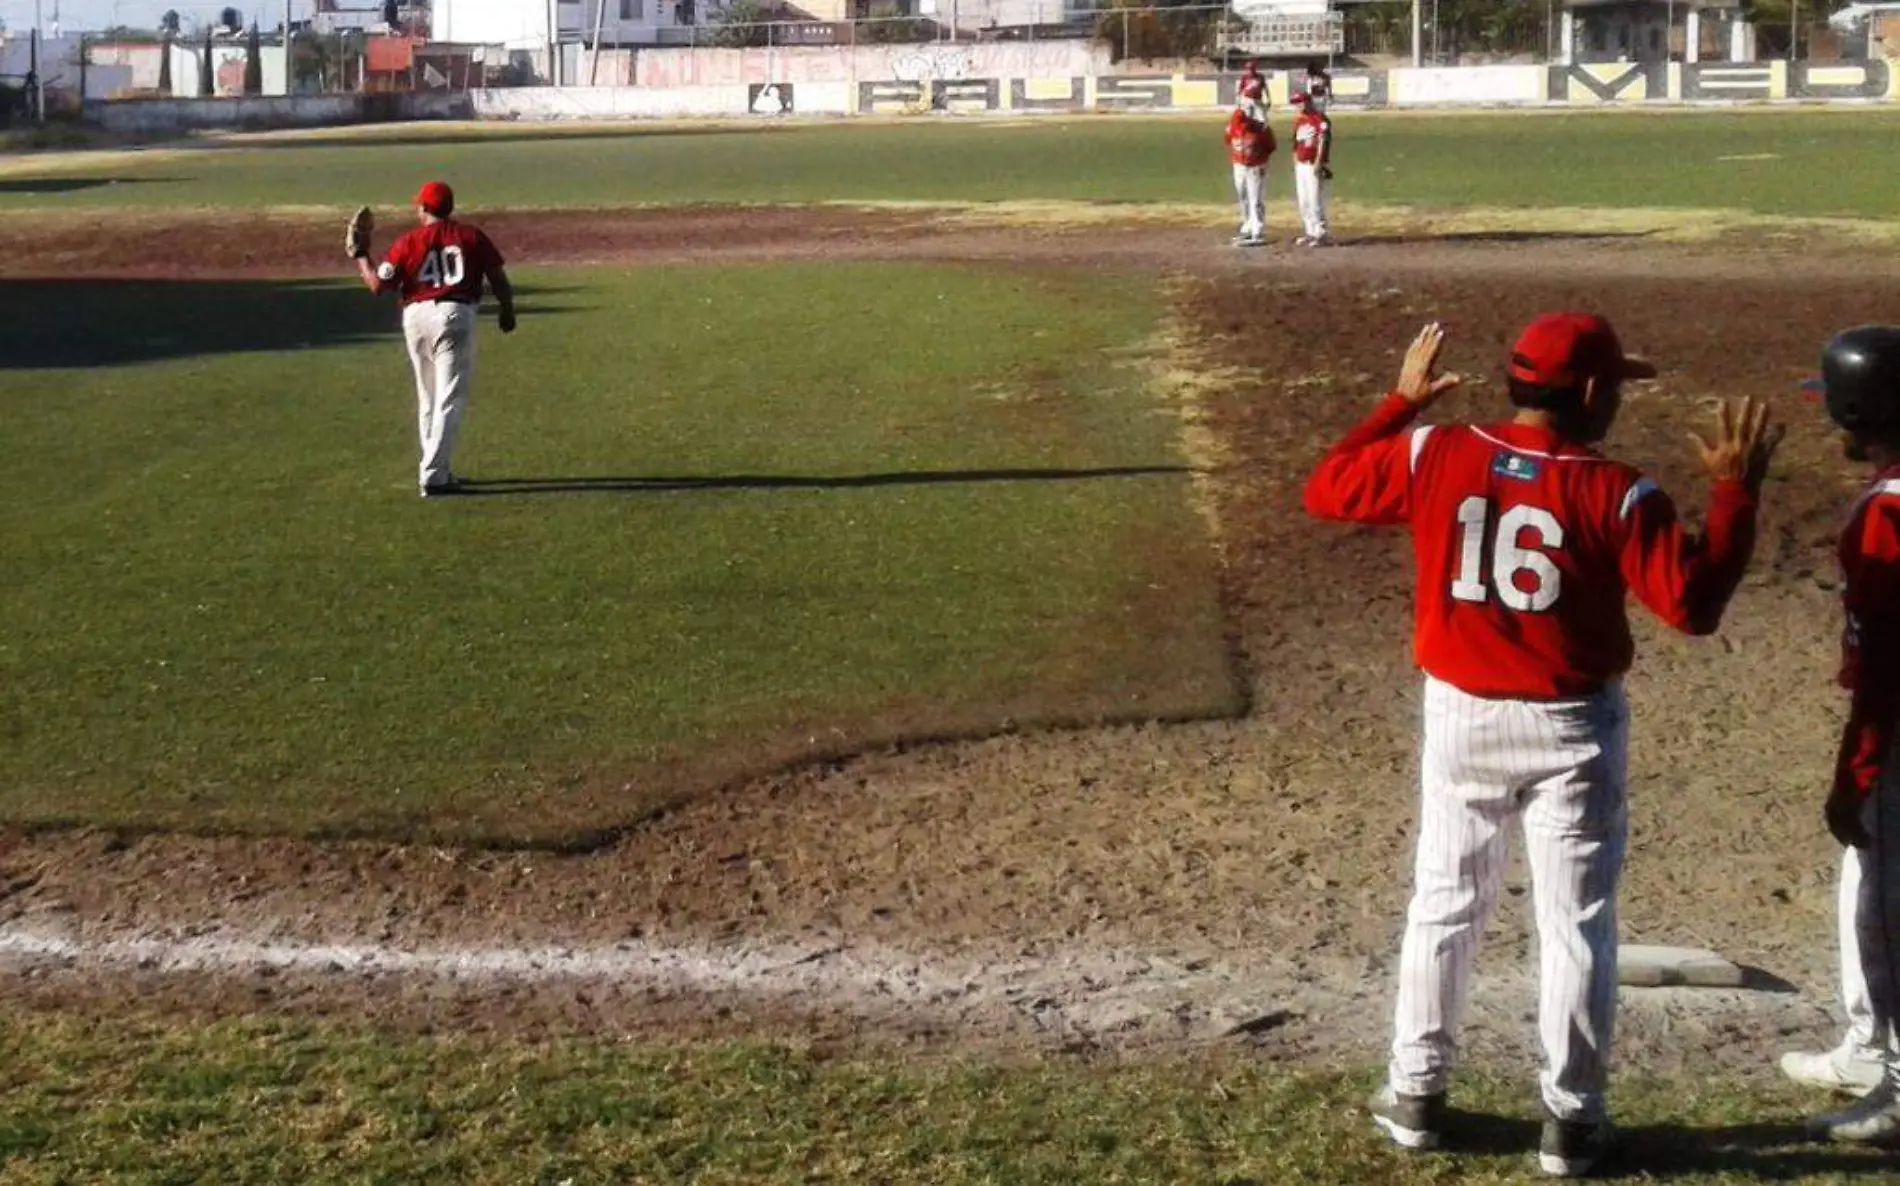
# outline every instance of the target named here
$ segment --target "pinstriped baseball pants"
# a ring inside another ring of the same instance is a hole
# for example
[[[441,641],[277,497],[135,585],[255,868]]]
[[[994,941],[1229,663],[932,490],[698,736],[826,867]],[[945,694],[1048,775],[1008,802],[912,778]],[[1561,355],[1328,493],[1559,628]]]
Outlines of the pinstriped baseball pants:
[[[1593,1120],[1601,1117],[1616,1003],[1617,916],[1616,893],[1627,845],[1627,704],[1620,684],[1586,699],[1540,702],[1481,699],[1429,677],[1425,687],[1420,826],[1414,886],[1401,952],[1390,1082],[1399,1093],[1425,1095],[1442,1091],[1453,1066],[1478,943],[1501,890],[1509,855],[1509,828],[1522,825],[1531,875],[1540,955],[1538,1026],[1546,1064],[1540,1080],[1545,1106],[1560,1120]]]

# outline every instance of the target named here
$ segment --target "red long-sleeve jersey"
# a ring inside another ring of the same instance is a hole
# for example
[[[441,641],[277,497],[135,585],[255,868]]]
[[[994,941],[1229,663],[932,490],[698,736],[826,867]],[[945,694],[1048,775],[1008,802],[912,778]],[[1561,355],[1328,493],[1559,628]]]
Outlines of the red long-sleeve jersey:
[[[1265,120],[1252,117],[1237,107],[1231,114],[1225,130],[1225,137],[1232,163],[1249,167],[1264,167],[1277,147],[1276,135]]]
[[[1842,592],[1845,615],[1840,683],[1851,692],[1850,710],[1837,765],[1837,785],[1849,786],[1864,795],[1873,791],[1892,752],[1897,719],[1900,715],[1900,466],[1882,472],[1855,503],[1839,541],[1839,558],[1844,579]]]
[[[1307,481],[1304,505],[1315,517],[1373,525],[1410,524],[1416,562],[1415,657],[1423,671],[1474,696],[1545,701],[1589,694],[1627,671],[1635,655],[1625,603],[1629,591],[1672,627],[1697,635],[1714,631],[1744,572],[1754,544],[1756,498],[1741,482],[1716,482],[1704,536],[1685,532],[1667,495],[1633,469],[1540,428],[1515,424],[1412,426],[1418,408],[1394,393],[1330,451]]]

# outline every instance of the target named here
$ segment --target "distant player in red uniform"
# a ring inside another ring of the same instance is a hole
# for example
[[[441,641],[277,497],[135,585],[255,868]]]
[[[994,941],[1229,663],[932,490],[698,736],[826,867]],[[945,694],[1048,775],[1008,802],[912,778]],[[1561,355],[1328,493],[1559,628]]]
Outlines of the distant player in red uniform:
[[[1244,66],[1239,86],[1244,90],[1249,84],[1257,84],[1261,89],[1261,93],[1264,93],[1265,85],[1257,60],[1249,59]]]
[[[1444,331],[1428,325],[1410,347],[1395,390],[1326,456],[1306,484],[1305,505],[1314,516],[1347,522],[1410,526],[1416,562],[1415,655],[1425,674],[1421,814],[1414,887],[1401,954],[1394,1042],[1387,1086],[1372,1101],[1373,1119],[1399,1146],[1437,1147],[1476,946],[1503,884],[1511,823],[1525,830],[1541,949],[1540,1034],[1547,1064],[1540,1083],[1546,1116],[1539,1161],[1548,1175],[1588,1173],[1610,1142],[1605,1091],[1616,995],[1616,895],[1626,844],[1627,707],[1620,681],[1634,658],[1626,591],[1679,631],[1703,635],[1715,630],[1753,551],[1757,496],[1779,434],[1768,432],[1765,404],[1723,405],[1717,438],[1701,447],[1714,487],[1704,536],[1686,533],[1671,501],[1650,479],[1596,451],[1618,412],[1622,382],[1655,374],[1648,364],[1625,355],[1611,326],[1598,316],[1564,312],[1538,317],[1516,341],[1507,375],[1516,417],[1493,425],[1413,425],[1420,413],[1459,379],[1433,377]]]
[[[1327,211],[1327,200],[1332,172],[1331,167],[1332,125],[1329,117],[1317,107],[1314,97],[1305,92],[1296,92],[1289,98],[1296,111],[1293,134],[1293,148],[1296,200],[1303,231],[1295,245],[1318,247],[1332,246]]]
[[[1225,136],[1231,162],[1234,187],[1241,217],[1240,227],[1233,241],[1236,246],[1258,246],[1263,242],[1265,177],[1268,163],[1277,146],[1273,131],[1266,121],[1263,83],[1257,78],[1241,82],[1239,99],[1226,125]]]
[[[1332,82],[1331,75],[1317,59],[1309,59],[1306,64],[1301,90],[1312,98],[1316,107],[1323,111],[1329,107],[1332,94]]]
[[[1820,385],[1830,417],[1845,431],[1848,457],[1870,463],[1875,474],[1850,509],[1838,546],[1845,620],[1840,683],[1850,692],[1850,706],[1825,815],[1830,832],[1848,849],[1849,874],[1858,873],[1850,927],[1842,934],[1843,956],[1856,955],[1859,968],[1843,967],[1843,980],[1864,982],[1869,1022],[1863,1051],[1881,1064],[1882,1073],[1859,1102],[1844,1111],[1815,1118],[1809,1125],[1817,1137],[1887,1145],[1900,1142],[1900,1061],[1895,1060],[1894,1023],[1900,1015],[1900,750],[1900,546],[1900,326],[1863,326],[1839,334],[1825,347]]]
[[[396,239],[381,263],[372,269],[366,249],[355,259],[360,277],[373,294],[396,290],[403,307],[403,328],[417,387],[420,449],[419,486],[424,498],[454,492],[461,484],[450,469],[451,453],[468,400],[472,377],[476,312],[486,281],[500,305],[499,328],[505,335],[515,328],[514,294],[500,252],[479,228],[453,220],[454,196],[447,184],[431,181],[422,186],[415,199],[419,226]]]

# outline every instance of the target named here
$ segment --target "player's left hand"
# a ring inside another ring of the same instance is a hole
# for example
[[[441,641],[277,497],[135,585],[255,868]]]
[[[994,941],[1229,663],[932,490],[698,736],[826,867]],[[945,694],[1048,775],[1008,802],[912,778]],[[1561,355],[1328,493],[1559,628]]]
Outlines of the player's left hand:
[[[1715,480],[1741,481],[1750,491],[1760,491],[1774,454],[1785,434],[1785,425],[1770,422],[1767,402],[1750,397],[1739,401],[1725,400],[1719,404],[1716,434],[1712,440],[1691,432],[1705,468]]]
[[[1322,165],[1317,170],[1317,175],[1319,179],[1329,181],[1333,179],[1333,173],[1330,167]]]
[[[1826,802],[1825,817],[1829,831],[1844,847],[1871,848],[1872,841],[1866,830],[1862,815],[1863,801],[1852,785],[1842,785],[1835,788]]]
[[[359,207],[346,226],[345,246],[348,257],[353,260],[365,259],[369,253],[370,238],[374,228],[374,218],[372,210],[368,206]]]
[[[512,309],[499,311],[498,320],[498,328],[502,334],[510,334],[516,329],[516,315]]]
[[[1434,322],[1424,326],[1407,351],[1395,391],[1416,407],[1425,408],[1448,391],[1461,384],[1461,377],[1455,373],[1442,376],[1435,375],[1437,362],[1445,337],[1445,331],[1440,323]]]

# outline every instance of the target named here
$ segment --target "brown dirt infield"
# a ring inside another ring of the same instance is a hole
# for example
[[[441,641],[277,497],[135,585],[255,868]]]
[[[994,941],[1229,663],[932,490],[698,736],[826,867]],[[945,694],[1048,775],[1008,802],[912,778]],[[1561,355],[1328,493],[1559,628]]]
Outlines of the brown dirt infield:
[[[1485,416],[1500,404],[1495,363],[1514,328],[1537,309],[1570,304],[1604,310],[1667,374],[1631,397],[1611,450],[1649,469],[1692,512],[1701,494],[1686,438],[1709,395],[1768,395],[1790,426],[1754,569],[1718,639],[1687,641],[1644,628],[1635,678],[1634,843],[1624,897],[1624,939],[1709,946],[1791,982],[1799,992],[1626,992],[1624,1062],[1660,1068],[1715,1063],[1759,1075],[1783,1041],[1830,1039],[1833,850],[1818,817],[1840,705],[1829,681],[1837,626],[1829,545],[1855,476],[1794,386],[1833,329],[1879,316],[1868,285],[1900,277],[1900,266],[1837,254],[1673,248],[1613,239],[1383,238],[1323,253],[1238,252],[1201,227],[990,228],[955,226],[914,211],[713,210],[504,216],[488,224],[517,262],[639,264],[801,258],[925,258],[1167,274],[1190,356],[1222,375],[1202,410],[1225,459],[1210,485],[1227,553],[1229,602],[1255,685],[1256,710],[1245,722],[1113,728],[881,752],[706,794],[590,855],[498,854],[383,845],[71,834],[0,836],[0,936],[58,936],[71,951],[14,950],[0,1000],[25,1007],[174,1009],[189,1017],[273,1008],[447,1030],[764,1033],[827,1041],[918,1041],[1030,1052],[1048,1048],[1167,1050],[1186,1042],[1243,1040],[1274,1056],[1353,1061],[1377,1056],[1409,856],[1417,683],[1408,665],[1409,564],[1401,537],[1323,528],[1299,513],[1298,486],[1313,458],[1388,383],[1405,340],[1427,318],[1452,325],[1451,365],[1473,378],[1439,416]],[[81,221],[9,242],[0,275],[120,275],[138,257],[145,275],[257,274],[246,240],[146,222],[136,228]],[[1471,1042],[1479,1056],[1525,1060],[1528,924],[1520,866],[1483,962]],[[271,255],[274,275],[337,274],[336,228],[286,218]],[[191,243],[190,256],[153,257],[159,241]],[[336,958],[278,958],[327,944]]]

